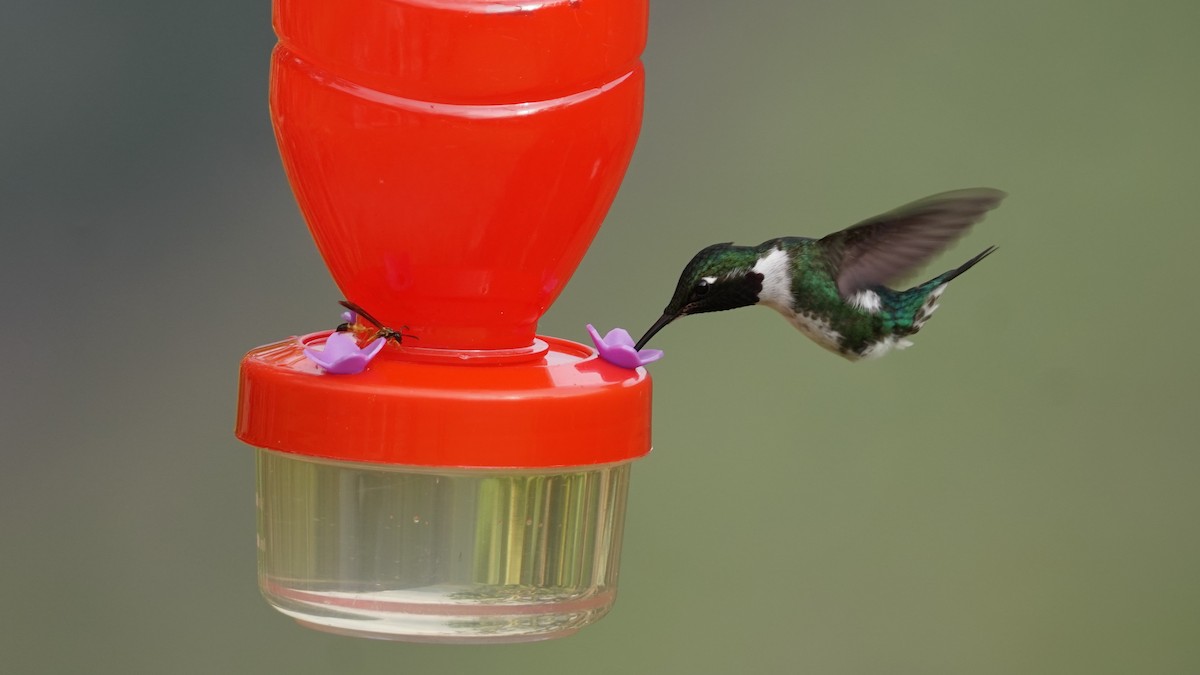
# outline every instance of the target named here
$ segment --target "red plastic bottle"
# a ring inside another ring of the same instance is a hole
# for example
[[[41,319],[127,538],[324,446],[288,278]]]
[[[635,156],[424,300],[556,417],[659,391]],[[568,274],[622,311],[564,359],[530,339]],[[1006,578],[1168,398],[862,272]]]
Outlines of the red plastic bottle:
[[[537,323],[577,267],[613,200],[634,148],[642,116],[643,73],[639,59],[645,36],[647,3],[629,0],[513,1],[278,0],[274,19],[280,40],[274,54],[271,94],[272,116],[287,173],[322,256],[343,293],[388,325],[407,325],[425,349],[511,349],[531,346]]]

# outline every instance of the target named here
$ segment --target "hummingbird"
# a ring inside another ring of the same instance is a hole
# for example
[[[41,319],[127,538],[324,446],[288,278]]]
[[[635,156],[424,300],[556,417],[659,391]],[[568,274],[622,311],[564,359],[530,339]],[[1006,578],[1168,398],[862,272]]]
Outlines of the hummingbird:
[[[680,317],[762,304],[779,312],[801,332],[822,347],[852,361],[877,357],[912,344],[907,338],[920,330],[936,309],[947,284],[996,250],[992,245],[958,267],[902,292],[885,287],[917,271],[1000,204],[1006,193],[992,188],[972,188],[941,193],[915,201],[818,239],[803,237],[779,237],[754,246],[736,246],[731,243],[714,244],[699,251],[684,268],[672,297],[661,316],[636,343],[639,351],[657,332]]]

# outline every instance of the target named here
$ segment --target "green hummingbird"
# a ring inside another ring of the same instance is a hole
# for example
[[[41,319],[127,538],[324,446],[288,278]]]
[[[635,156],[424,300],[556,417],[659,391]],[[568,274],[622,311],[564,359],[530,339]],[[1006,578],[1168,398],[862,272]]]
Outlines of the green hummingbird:
[[[911,346],[907,337],[919,331],[938,307],[938,302],[948,283],[997,249],[993,245],[960,266],[905,291],[896,291],[884,285],[902,279],[919,269],[1000,204],[1006,193],[986,187],[937,193],[818,239],[803,237],[780,237],[755,246],[736,246],[731,243],[714,244],[698,252],[685,267],[665,312],[638,341],[635,349],[641,349],[659,330],[680,317],[759,304],[777,310],[805,335],[823,347],[850,360],[879,357],[893,349]]]

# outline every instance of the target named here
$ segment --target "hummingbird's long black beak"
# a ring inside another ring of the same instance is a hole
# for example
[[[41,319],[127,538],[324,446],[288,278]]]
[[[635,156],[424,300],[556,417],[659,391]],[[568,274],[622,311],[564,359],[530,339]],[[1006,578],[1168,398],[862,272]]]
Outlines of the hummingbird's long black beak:
[[[678,315],[668,313],[664,313],[637,342],[635,346],[635,350],[641,350],[646,343],[659,331],[678,317]]]

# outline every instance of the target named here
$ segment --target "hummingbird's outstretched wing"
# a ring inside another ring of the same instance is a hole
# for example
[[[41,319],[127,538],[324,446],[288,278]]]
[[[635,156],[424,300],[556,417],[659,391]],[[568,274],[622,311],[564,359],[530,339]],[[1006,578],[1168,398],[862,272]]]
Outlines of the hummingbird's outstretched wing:
[[[849,298],[859,291],[872,286],[888,284],[903,278],[916,271],[957,239],[1001,202],[1007,193],[989,188],[972,188],[941,193],[911,203],[826,236],[819,241],[836,278],[839,292],[843,298]]]

